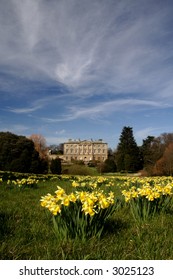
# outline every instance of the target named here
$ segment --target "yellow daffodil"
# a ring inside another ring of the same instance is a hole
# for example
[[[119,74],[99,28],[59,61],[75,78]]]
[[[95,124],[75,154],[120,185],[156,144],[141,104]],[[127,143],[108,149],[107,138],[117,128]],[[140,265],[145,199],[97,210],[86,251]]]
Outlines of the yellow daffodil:
[[[65,191],[64,189],[58,186],[57,185],[58,190],[55,191],[55,193],[57,196],[58,197],[62,197],[64,195]]]
[[[64,196],[62,199],[61,204],[66,205],[64,206],[69,206],[70,202],[70,200],[68,196]]]
[[[69,196],[69,200],[72,202],[76,202],[77,198],[77,196],[73,193],[72,192]]]

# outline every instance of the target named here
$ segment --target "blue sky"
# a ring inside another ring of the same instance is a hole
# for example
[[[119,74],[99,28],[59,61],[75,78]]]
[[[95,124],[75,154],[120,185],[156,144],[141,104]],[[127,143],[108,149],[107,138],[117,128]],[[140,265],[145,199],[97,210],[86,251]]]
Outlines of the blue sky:
[[[50,0],[0,0],[0,131],[10,131],[19,135],[43,134],[48,144],[58,144],[70,139],[102,139],[108,143],[109,147],[115,149],[124,126],[131,126],[138,145],[149,135],[157,136],[165,132],[173,132],[173,13],[173,1],[168,0]]]

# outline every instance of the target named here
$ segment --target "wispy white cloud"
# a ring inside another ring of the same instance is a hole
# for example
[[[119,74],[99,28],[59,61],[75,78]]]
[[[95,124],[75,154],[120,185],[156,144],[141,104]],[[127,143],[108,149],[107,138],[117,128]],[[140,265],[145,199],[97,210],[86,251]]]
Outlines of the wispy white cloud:
[[[126,94],[138,93],[144,96],[153,95],[157,97],[159,93],[162,98],[162,92],[168,96],[173,95],[169,92],[173,85],[172,76],[173,66],[166,63],[172,58],[173,52],[171,48],[171,29],[168,28],[168,17],[171,13],[170,6],[162,5],[156,5],[155,1],[143,1],[143,7],[139,1],[132,0],[129,6],[126,0],[122,1],[111,1],[108,3],[104,1],[80,1],[76,0],[68,1],[62,1],[28,0],[24,1],[12,0],[1,2],[1,23],[0,33],[1,37],[0,58],[4,65],[13,75],[26,77],[30,79],[44,80],[46,77],[55,81],[60,82],[71,89],[74,94],[79,91],[82,95],[84,89],[85,95],[87,87],[90,95],[98,92],[102,94],[106,91],[116,94],[122,93]],[[166,44],[162,44],[165,40]]]
[[[5,132],[9,131],[13,133],[20,134],[26,134],[27,132],[30,128],[30,127],[19,123],[17,124],[18,123],[11,125],[8,124],[8,125],[1,124],[0,129],[0,130]]]
[[[122,111],[124,111],[123,110],[127,112],[134,111],[139,108],[139,105],[145,112],[145,109],[150,107],[151,108],[168,108],[172,106],[170,104],[156,101],[148,100],[133,99],[129,99],[125,98],[127,99],[117,99],[109,101],[104,102],[100,102],[95,105],[90,105],[83,107],[81,105],[77,105],[69,106],[66,109],[67,113],[58,116],[58,118],[54,117],[54,118],[45,117],[43,118],[45,121],[54,123],[55,122],[69,121],[82,118],[91,119],[100,119],[101,117],[102,121],[106,115],[109,115],[115,112]]]
[[[130,113],[143,111],[145,115],[150,115],[151,110],[165,109],[165,111],[173,106],[173,81],[172,77],[173,69],[172,59],[173,55],[173,22],[172,18],[173,8],[171,1],[140,0],[124,0],[120,1],[90,0],[86,1],[76,0],[59,1],[55,0],[1,0],[0,5],[0,88],[2,117],[6,120],[9,112],[13,113],[17,123],[22,114],[21,122],[27,119],[27,123],[34,122],[34,129],[51,123],[52,131],[58,131],[57,138],[67,135],[60,126],[64,120],[66,126],[74,121],[88,119],[91,123],[97,121],[112,122],[112,117],[119,116],[125,112]],[[147,125],[143,123],[139,136],[150,132]],[[150,128],[158,128],[154,120]],[[158,115],[156,110],[155,121],[159,122]]]
[[[57,145],[58,144],[66,142],[68,139],[67,137],[46,137],[46,141],[48,145],[55,144]]]
[[[145,128],[137,130],[134,134],[135,138],[140,139],[144,139],[148,136],[151,135],[149,136],[154,136],[158,133],[159,133],[161,129],[164,129],[161,127],[145,127]]]
[[[67,131],[64,129],[60,130],[55,132],[56,135],[61,135],[65,133]]]
[[[17,108],[10,108],[10,107],[6,109],[7,111],[19,114],[27,114],[35,111],[41,108],[41,106],[38,106],[34,107],[31,108],[29,107]]]
[[[67,94],[63,94],[47,96],[42,98],[37,98],[30,101],[28,105],[23,106],[22,108],[20,107],[12,107],[8,106],[3,110],[11,112],[18,114],[26,114],[37,111],[41,109],[43,109],[47,107],[47,106],[54,105],[54,103],[58,102],[60,104],[62,101],[64,104],[64,99],[70,96],[69,95],[67,92]],[[26,103],[28,103],[27,101]]]

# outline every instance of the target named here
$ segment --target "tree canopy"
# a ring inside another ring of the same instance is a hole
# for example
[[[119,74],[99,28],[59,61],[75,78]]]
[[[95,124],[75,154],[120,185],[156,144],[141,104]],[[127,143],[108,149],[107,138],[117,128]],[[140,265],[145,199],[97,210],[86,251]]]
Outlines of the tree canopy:
[[[119,144],[118,142],[117,150],[115,155],[116,157],[117,171],[122,171],[135,172],[141,169],[141,163],[140,152],[136,142],[133,135],[133,131],[132,127],[126,127],[126,125],[123,129],[119,139]]]
[[[19,136],[14,134],[10,132],[0,132],[0,170],[7,171],[23,172],[30,173],[46,173],[47,171],[47,162],[39,157],[39,154],[35,149],[33,141],[32,141],[24,136]]]
[[[61,163],[61,159],[57,158],[51,160],[50,169],[53,175],[54,174],[61,174],[62,170]]]

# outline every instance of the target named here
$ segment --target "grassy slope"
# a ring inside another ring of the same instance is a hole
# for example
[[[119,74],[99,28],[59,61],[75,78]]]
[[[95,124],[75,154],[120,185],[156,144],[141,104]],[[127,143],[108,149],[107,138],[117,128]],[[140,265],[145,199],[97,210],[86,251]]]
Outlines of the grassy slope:
[[[101,240],[96,240],[92,239],[84,243],[79,241],[59,242],[56,239],[53,230],[51,217],[40,205],[39,201],[41,196],[47,194],[48,192],[53,193],[57,185],[68,186],[68,182],[56,181],[39,183],[38,189],[7,189],[3,186],[0,186],[0,195],[1,199],[0,204],[0,259],[90,259],[173,259],[173,233],[172,235],[173,222],[171,214],[163,214],[155,218],[147,224],[143,225],[140,229],[136,227],[128,208],[124,207],[116,212],[109,223],[106,227],[104,235]]]

